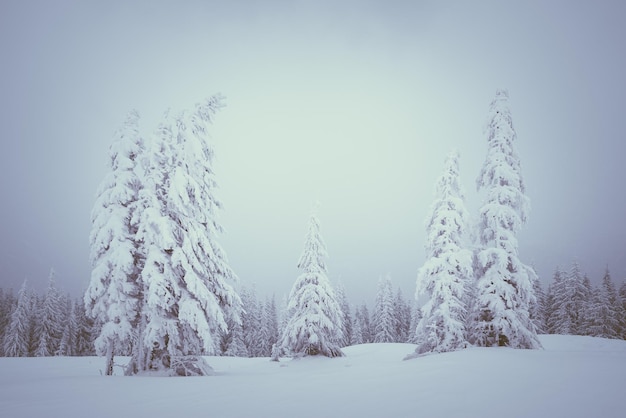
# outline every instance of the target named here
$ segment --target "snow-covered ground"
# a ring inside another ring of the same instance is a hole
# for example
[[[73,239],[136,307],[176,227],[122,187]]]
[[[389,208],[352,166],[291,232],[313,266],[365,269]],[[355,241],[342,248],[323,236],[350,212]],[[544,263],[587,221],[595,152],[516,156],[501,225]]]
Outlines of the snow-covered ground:
[[[415,347],[410,344],[367,344],[345,348],[345,358],[305,358],[296,360],[284,359],[278,363],[259,358],[207,357],[216,372],[216,376],[187,378],[101,376],[100,371],[104,364],[101,358],[0,358],[0,416],[9,418],[28,417],[181,417],[317,417],[508,417],[624,417],[623,398],[626,385],[626,341],[574,336],[549,335],[540,337],[546,350],[517,350],[502,348],[474,348],[458,352],[426,356],[402,361]]]

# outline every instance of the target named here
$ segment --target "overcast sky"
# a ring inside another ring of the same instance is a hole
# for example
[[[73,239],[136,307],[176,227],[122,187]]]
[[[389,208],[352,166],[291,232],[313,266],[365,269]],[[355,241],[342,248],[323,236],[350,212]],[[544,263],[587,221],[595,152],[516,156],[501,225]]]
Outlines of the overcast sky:
[[[219,218],[226,230],[220,241],[243,284],[255,283],[260,294],[285,295],[294,281],[312,204],[319,199],[321,231],[329,248],[329,279],[343,282],[353,303],[372,302],[379,277],[389,273],[408,298],[413,296],[417,271],[424,261],[424,224],[445,157],[452,148],[459,148],[468,207],[475,216],[481,201],[474,184],[487,151],[483,127],[490,102],[498,87],[508,88],[524,176],[533,208],[527,226],[519,235],[521,261],[534,265],[546,284],[558,264],[568,268],[574,258],[596,283],[608,264],[616,281],[626,278],[626,212],[624,111],[626,107],[625,3],[601,1],[458,1],[287,1],[283,2],[207,1],[4,1],[0,2],[0,133],[4,150],[0,154],[0,287],[17,289],[25,277],[36,290],[43,291],[51,266],[57,271],[58,286],[77,295],[87,286],[90,275],[88,236],[96,189],[106,172],[107,152],[114,132],[134,107],[142,114],[142,128],[152,132],[166,108],[185,108],[218,91],[227,97],[228,106],[216,118],[213,129],[220,196],[226,208]]]

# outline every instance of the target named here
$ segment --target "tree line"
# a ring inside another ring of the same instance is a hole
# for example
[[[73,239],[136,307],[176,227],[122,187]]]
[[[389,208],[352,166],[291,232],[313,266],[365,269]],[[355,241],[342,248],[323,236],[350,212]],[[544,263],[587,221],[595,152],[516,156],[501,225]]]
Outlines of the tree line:
[[[25,282],[15,296],[9,289],[0,288],[0,355],[7,357],[62,356],[92,356],[96,354],[94,343],[102,325],[86,315],[82,298],[72,298],[57,289],[54,272],[51,271],[46,291],[39,295],[30,290]],[[531,317],[540,334],[582,335],[626,340],[626,279],[617,287],[607,269],[599,284],[593,285],[588,275],[582,273],[579,263],[573,262],[569,270],[556,268],[551,282],[545,287],[538,281],[534,282],[537,303],[531,306]],[[341,312],[341,331],[343,338],[338,342],[340,348],[367,343],[417,343],[416,327],[421,317],[420,307],[413,298],[405,298],[400,288],[394,289],[391,279],[388,275],[379,279],[373,306],[366,303],[357,305],[350,303],[342,284],[335,284],[334,289]],[[287,323],[287,302],[286,297],[278,306],[275,296],[260,298],[254,286],[240,288],[243,310],[240,324],[230,323],[227,331],[219,336],[220,347],[216,354],[224,356],[247,357],[271,357],[273,345],[278,343]],[[130,356],[130,347],[120,353]]]

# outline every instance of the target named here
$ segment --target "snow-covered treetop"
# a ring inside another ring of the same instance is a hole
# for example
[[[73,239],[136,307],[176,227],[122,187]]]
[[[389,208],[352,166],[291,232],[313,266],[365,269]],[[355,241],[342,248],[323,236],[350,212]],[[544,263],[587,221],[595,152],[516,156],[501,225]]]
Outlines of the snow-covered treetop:
[[[517,232],[526,221],[530,205],[529,199],[525,194],[525,187],[521,172],[521,163],[515,143],[516,137],[508,102],[508,91],[504,89],[498,89],[495,97],[491,103],[485,128],[488,144],[487,157],[479,175],[477,179],[477,190],[486,190],[487,194],[482,211],[490,213],[489,217],[493,219],[507,230]]]
[[[307,273],[318,272],[320,271],[326,273],[327,271],[326,264],[324,259],[328,256],[326,246],[320,233],[320,224],[317,215],[317,209],[318,205],[316,204],[311,212],[308,231],[306,235],[303,252],[299,260],[297,267],[303,270]]]

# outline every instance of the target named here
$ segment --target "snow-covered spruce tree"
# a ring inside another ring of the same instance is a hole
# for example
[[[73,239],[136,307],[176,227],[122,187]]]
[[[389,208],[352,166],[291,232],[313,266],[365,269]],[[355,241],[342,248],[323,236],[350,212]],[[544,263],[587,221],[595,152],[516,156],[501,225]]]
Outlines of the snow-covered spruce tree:
[[[488,147],[486,159],[477,181],[478,191],[485,191],[486,197],[479,213],[479,249],[477,255],[477,302],[470,342],[480,346],[508,346],[514,348],[541,348],[534,325],[529,315],[529,307],[534,299],[532,283],[536,276],[532,268],[522,263],[519,258],[516,234],[526,222],[529,205],[521,172],[521,166],[515,143],[516,136],[508,103],[509,96],[507,90],[498,89],[491,104],[486,131]]]
[[[446,159],[443,173],[436,184],[436,197],[427,220],[427,259],[418,272],[416,295],[416,301],[427,295],[427,300],[421,310],[421,318],[416,329],[416,354],[431,352],[446,352],[465,348],[467,344],[465,295],[466,289],[473,278],[473,267],[472,252],[466,248],[468,213],[465,207],[463,194],[459,178],[459,154],[454,150]]]
[[[372,343],[374,338],[372,337],[374,336],[373,329],[373,325],[369,311],[367,307],[367,304],[363,303],[358,309],[359,313],[359,317],[363,343]]]
[[[282,335],[281,344],[283,350],[294,355],[321,355],[329,357],[338,357],[344,355],[340,348],[340,344],[342,337],[342,315],[332,287],[327,276],[327,271],[324,259],[327,255],[326,247],[321,235],[319,222],[314,210],[310,218],[308,231],[306,235],[303,252],[297,266],[304,272],[296,279],[289,296],[288,312],[290,316]]]
[[[592,291],[592,299],[586,317],[590,319],[589,335],[608,338],[620,338],[620,307],[618,303],[618,294],[607,267],[600,286]]]
[[[404,343],[408,342],[410,334],[411,316],[411,307],[406,301],[400,288],[398,288],[394,302],[394,313],[395,335],[395,342]]]
[[[389,274],[379,279],[373,315],[373,343],[390,343],[396,341],[396,328],[393,292],[393,288],[390,275]]]
[[[31,322],[30,319],[30,296],[27,287],[27,283],[25,279],[18,293],[17,304],[10,317],[8,325],[5,331],[3,343],[3,350],[4,356],[11,357],[25,357],[29,355],[29,343]]]
[[[39,311],[36,331],[38,339],[37,350],[35,355],[39,357],[52,356],[56,354],[58,350],[63,332],[64,315],[61,296],[56,288],[55,279],[55,272],[52,268],[49,275],[48,286],[43,301],[43,303]]]
[[[101,322],[102,326],[100,332],[95,341],[95,347],[98,354],[106,356],[105,375],[112,375],[114,355],[127,351],[134,338],[134,330],[137,326],[140,300],[140,286],[138,277],[143,259],[136,236],[139,208],[139,195],[142,185],[140,177],[139,160],[144,152],[144,142],[139,133],[139,115],[135,110],[128,114],[123,126],[116,132],[109,150],[109,172],[100,185],[92,212],[92,228],[90,236],[92,273],[90,283],[84,294],[84,302],[87,315]]]
[[[79,326],[77,320],[76,305],[72,300],[68,303],[70,304],[68,314],[64,324],[63,325],[63,331],[59,347],[55,355],[66,356],[77,356],[77,334],[79,330]]]
[[[261,357],[267,355],[264,350],[264,336],[262,318],[262,307],[259,302],[257,296],[256,288],[254,285],[248,288],[244,288],[241,292],[241,298],[243,306],[243,311],[241,314],[241,319],[244,343],[249,357]]]
[[[344,285],[340,283],[335,287],[335,294],[341,310],[342,316],[342,331],[343,337],[340,344],[342,348],[351,345],[352,335],[353,331],[352,320],[349,303],[347,297]]]
[[[265,356],[272,356],[272,348],[278,344],[279,340],[279,330],[277,309],[274,294],[272,298],[266,298],[263,313],[264,311],[262,324],[265,336],[264,347]]]
[[[620,338],[626,340],[626,279],[621,284],[618,291],[619,312],[620,324]]]
[[[193,111],[171,116],[167,114],[155,134],[144,162],[144,186],[139,195],[143,211],[139,214],[137,237],[142,244],[145,260],[140,271],[142,302],[140,309],[139,336],[127,373],[138,373],[150,370],[163,370],[169,373],[172,357],[216,353],[219,348],[219,337],[227,328],[227,320],[240,321],[241,301],[233,286],[236,278],[217,239],[222,230],[217,220],[217,214],[222,205],[215,197],[216,181],[212,166],[214,151],[209,141],[208,125],[212,123],[213,116],[223,105],[223,97],[216,95],[197,105]]]

